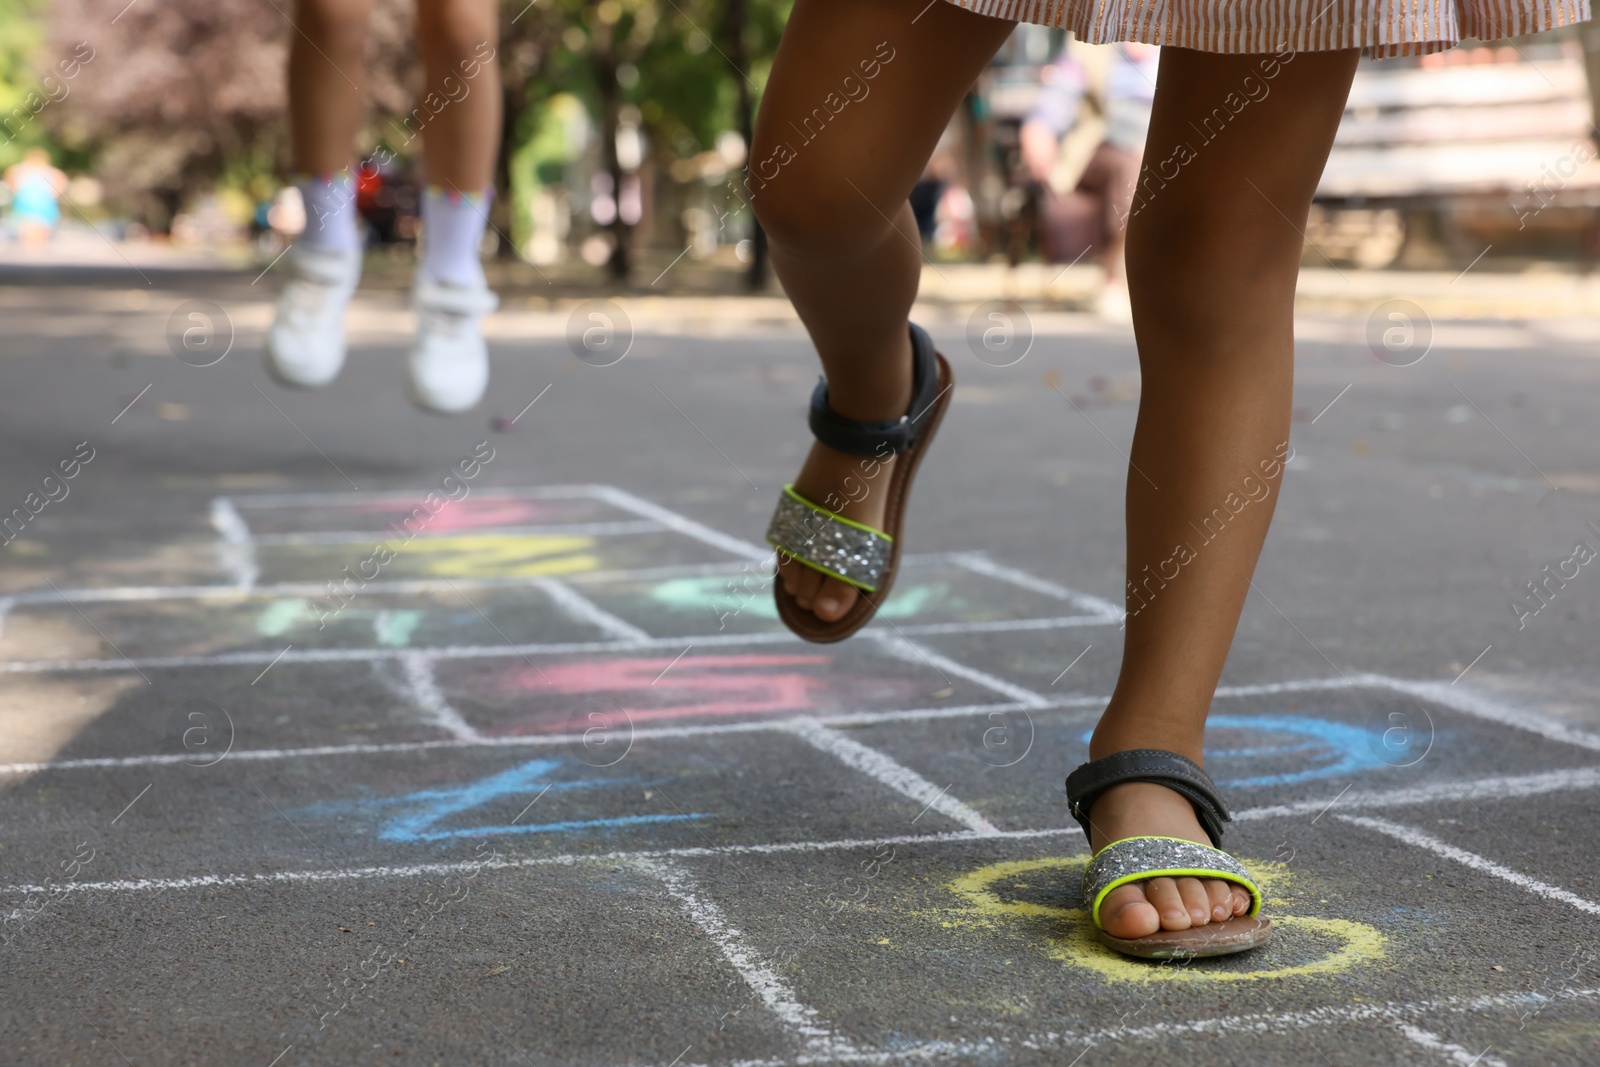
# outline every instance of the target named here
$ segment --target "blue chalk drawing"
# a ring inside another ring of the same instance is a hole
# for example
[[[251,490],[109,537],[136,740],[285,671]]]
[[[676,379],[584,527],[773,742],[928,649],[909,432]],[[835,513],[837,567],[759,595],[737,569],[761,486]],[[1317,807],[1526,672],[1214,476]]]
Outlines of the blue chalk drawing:
[[[1221,787],[1254,787],[1287,785],[1351,774],[1389,765],[1377,749],[1368,731],[1359,726],[1327,719],[1290,715],[1211,715],[1207,721],[1209,727],[1257,732],[1282,737],[1283,741],[1230,749],[1207,748],[1207,760],[1232,759],[1302,757],[1307,764],[1303,769],[1286,773],[1241,777],[1218,781]],[[1082,738],[1086,744],[1093,733],[1084,731]]]
[[[523,824],[520,815],[510,824],[448,829],[438,827],[442,821],[501,797],[528,796],[532,801],[543,793],[646,784],[637,779],[621,778],[551,781],[549,776],[563,766],[563,760],[536,759],[463,786],[422,790],[403,796],[380,800],[375,803],[411,809],[388,818],[379,833],[380,839],[410,843],[438,841],[465,837],[480,838],[492,835],[585,832],[656,823],[679,822],[707,817],[702,813],[633,816]]]

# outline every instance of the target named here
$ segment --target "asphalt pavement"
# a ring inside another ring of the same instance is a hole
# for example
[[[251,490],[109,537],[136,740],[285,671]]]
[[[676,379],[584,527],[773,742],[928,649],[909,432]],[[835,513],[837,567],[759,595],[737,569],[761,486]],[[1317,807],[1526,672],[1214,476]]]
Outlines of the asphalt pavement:
[[[1159,964],[1112,956],[1090,936],[1076,885],[1087,851],[1060,791],[1114,680],[1119,653],[1123,478],[1139,387],[1130,330],[1055,307],[933,301],[918,311],[956,370],[955,402],[916,486],[898,591],[873,627],[843,646],[810,647],[782,630],[764,576],[764,522],[805,449],[804,405],[817,370],[801,331],[774,300],[514,292],[491,325],[494,384],[480,411],[447,419],[411,410],[401,383],[408,316],[394,289],[364,291],[353,313],[350,365],[327,391],[283,391],[259,363],[273,282],[252,272],[119,265],[1,269],[0,658],[0,1062],[11,1064],[392,1064],[777,1065],[810,1063],[1590,1065],[1600,1061],[1599,831],[1600,377],[1595,319],[1470,320],[1424,293],[1307,317],[1300,332],[1293,446],[1277,517],[1212,714],[1208,765],[1239,813],[1227,844],[1262,874],[1279,935],[1263,950],[1227,959]]]

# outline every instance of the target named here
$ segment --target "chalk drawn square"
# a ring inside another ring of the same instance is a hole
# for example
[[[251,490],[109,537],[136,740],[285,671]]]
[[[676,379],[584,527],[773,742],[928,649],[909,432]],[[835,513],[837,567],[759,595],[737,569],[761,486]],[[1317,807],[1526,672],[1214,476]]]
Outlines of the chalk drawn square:
[[[1308,819],[1348,787],[1351,797],[1417,790],[1449,796],[1455,782],[1523,776],[1559,775],[1600,763],[1594,752],[1516,724],[1529,721],[1508,707],[1498,719],[1473,704],[1483,699],[1446,685],[1372,676],[1336,677],[1220,687],[1211,706],[1206,735],[1206,765],[1236,815],[1280,805],[1310,805]],[[1115,679],[1101,676],[1094,649],[1054,687],[1037,681],[1081,651],[1081,640],[1051,649],[1053,635],[1005,635],[1006,655],[995,654],[996,638],[925,638],[923,645],[962,663],[983,667],[1003,681],[1021,683],[1040,698],[1039,706],[1011,705],[955,717],[861,725],[855,736],[967,800],[1005,830],[1029,830],[1052,825],[1061,813],[1039,803],[1044,796],[1060,798],[1064,774],[1088,758],[1088,741]],[[1035,665],[1028,673],[1006,669],[1025,662]]]
[[[782,632],[773,600],[770,566],[753,563],[735,563],[697,573],[636,579],[581,581],[582,593],[604,608],[656,635],[698,635]],[[1078,603],[998,579],[956,561],[966,557],[910,556],[904,561],[894,588],[873,624],[881,629],[904,628],[961,631],[963,627],[1025,620],[1076,618],[1089,625],[1105,625],[1106,618]]]
[[[204,666],[207,660],[231,653],[258,652],[270,658],[290,646],[302,654],[314,650],[344,650],[378,660],[402,649],[596,641],[610,636],[591,622],[576,618],[539,585],[486,586],[465,581],[453,589],[446,585],[402,592],[354,589],[345,596],[330,595],[311,586],[296,593],[258,593],[151,601],[33,604],[14,608],[0,637],[0,660],[33,662],[80,661],[125,666],[124,655],[137,661],[182,659],[185,665]],[[286,666],[300,659],[292,654]]]
[[[872,641],[822,647],[785,643],[782,647],[732,645],[620,651],[597,654],[440,661],[436,671],[442,691],[467,721],[489,736],[582,731],[597,726],[620,730],[894,709],[995,702],[1000,697],[978,684],[942,671],[936,664],[886,655]]]
[[[511,490],[479,488],[458,500],[446,500],[435,509],[426,502],[427,490],[405,493],[231,497],[230,501],[258,544],[301,536],[333,537],[344,533],[363,540],[393,534],[396,528],[445,533],[617,522],[638,518],[598,500],[583,496],[554,496]]]
[[[379,581],[431,579],[442,581],[467,579],[516,581],[544,577],[565,578],[589,572],[726,560],[727,553],[668,531],[648,531],[631,522],[617,526],[598,527],[580,526],[557,532],[470,530],[420,534],[411,539],[382,534],[343,544],[304,543],[270,544],[256,548],[261,582],[343,583],[348,575]]]

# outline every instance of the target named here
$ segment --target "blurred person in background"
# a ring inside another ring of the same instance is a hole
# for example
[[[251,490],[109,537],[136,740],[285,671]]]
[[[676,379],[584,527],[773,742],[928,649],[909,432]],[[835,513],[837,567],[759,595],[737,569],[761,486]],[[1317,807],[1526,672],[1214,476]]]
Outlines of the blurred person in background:
[[[1160,53],[1156,46],[1129,41],[1101,47],[1070,39],[1053,63],[1041,70],[1041,90],[1020,129],[1022,163],[1039,189],[1042,250],[1049,262],[1073,264],[1091,252],[1102,253],[1105,281],[1097,306],[1102,316],[1118,321],[1132,321],[1123,261],[1125,229],[1139,171],[1154,95]]]
[[[58,200],[67,188],[67,176],[52,164],[48,153],[42,146],[28,149],[22,160],[7,169],[5,179],[11,195],[10,215],[20,241],[28,248],[41,248],[48,244],[60,219]]]
[[[418,333],[408,356],[409,395],[424,410],[445,413],[464,411],[479,402],[488,384],[488,357],[479,322],[499,304],[488,286],[479,260],[493,188],[492,175],[500,141],[501,93],[495,46],[498,29],[496,0],[418,0],[415,20],[424,81],[416,109],[399,122],[409,139],[421,135],[427,184],[421,210],[425,236],[412,293]],[[346,356],[343,315],[360,278],[364,242],[358,220],[354,143],[365,115],[365,50],[372,0],[298,0],[288,67],[290,123],[296,177],[306,222],[285,257],[287,277],[266,345],[268,370],[283,383],[303,387],[323,386],[337,377]]]

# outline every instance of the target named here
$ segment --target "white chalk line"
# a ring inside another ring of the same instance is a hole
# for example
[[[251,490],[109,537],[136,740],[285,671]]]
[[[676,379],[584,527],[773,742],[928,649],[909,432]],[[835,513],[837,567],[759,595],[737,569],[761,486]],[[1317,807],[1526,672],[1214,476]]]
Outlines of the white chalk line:
[[[284,655],[281,662],[289,664],[341,663],[393,659],[412,653],[435,659],[490,658],[521,658],[534,655],[558,655],[674,648],[690,643],[699,646],[728,646],[785,644],[804,645],[803,641],[785,629],[766,632],[634,637],[628,640],[580,641],[496,645],[301,649]],[[185,669],[234,666],[272,662],[279,653],[269,650],[243,650],[223,653],[110,659],[0,661],[0,673],[22,674],[143,669]],[[912,636],[1019,631],[1085,625],[1081,616],[1054,620],[997,620],[958,624],[947,623],[897,626],[892,633],[875,627],[865,633],[894,642],[902,635]],[[897,657],[926,666],[937,661],[945,670],[1011,694],[1023,694],[1026,690],[972,668],[948,665],[954,662],[929,650],[891,644],[889,650],[907,647],[907,655]],[[644,634],[613,616],[613,621],[638,634]],[[1043,700],[1036,693],[1028,700]]]
[[[912,800],[926,810],[936,811],[978,833],[997,833],[1000,829],[974,809],[950,794],[947,787],[940,789],[926,778],[880,751],[851,739],[813,719],[795,719],[786,724],[784,728],[820,750],[834,756],[847,766],[866,775]]]
[[[1390,688],[1425,701],[1438,704],[1480,719],[1529,731],[1554,741],[1600,752],[1600,735],[1572,727],[1522,707],[1504,705],[1478,690],[1437,681],[1413,681],[1384,678],[1385,683]],[[1357,678],[1358,683],[1363,678],[1376,676],[1362,675]]]
[[[242,592],[251,591],[260,575],[251,532],[229,497],[217,497],[210,502],[210,521],[219,537],[218,554],[222,568],[232,579],[234,588]]]
[[[1121,1041],[1170,1041],[1198,1034],[1262,1036],[1373,1021],[1392,1024],[1396,1019],[1423,1018],[1440,1013],[1466,1014],[1538,1006],[1561,1000],[1587,1000],[1600,995],[1600,988],[1558,990],[1552,993],[1522,992],[1404,1002],[1337,1006],[1299,1011],[1248,1014],[1135,1027],[1119,1026],[1080,1031],[1051,1031],[1004,1041],[995,1039],[916,1042],[891,1049],[862,1050],[853,1055],[831,1057],[828,1061],[815,1057],[745,1059],[714,1065],[705,1062],[677,1067],[804,1067],[825,1062],[872,1064],[978,1059],[988,1062],[1001,1060],[1009,1045],[1035,1051],[1080,1053],[1087,1047]]]
[[[634,740],[682,739],[732,733],[777,731],[796,718],[811,718],[829,726],[869,726],[881,723],[941,719],[1022,710],[1023,706],[1012,702],[889,710],[880,712],[846,712],[829,715],[808,714],[682,726],[636,727],[627,735]],[[229,760],[265,761],[288,759],[389,754],[429,751],[434,749],[556,747],[572,744],[594,744],[584,733],[564,733],[488,736],[470,742],[457,739],[402,742],[381,742],[266,749],[239,749],[229,753]],[[49,762],[0,764],[0,775],[37,773],[43,771],[117,768],[192,761],[192,754],[161,753],[118,757],[87,757]],[[1089,708],[1104,704],[1104,697],[1066,698],[1053,702],[1052,709]]]
[[[326,583],[305,581],[257,583],[245,591],[235,584],[223,585],[130,586],[60,590],[48,589],[18,593],[6,598],[22,606],[176,600],[237,600],[324,596]],[[639,582],[688,577],[738,576],[744,565],[729,561],[663,565],[640,568],[612,568],[561,575],[563,581],[573,584],[601,584]],[[531,575],[481,577],[376,579],[366,582],[362,592],[378,594],[448,592],[454,588],[515,589],[533,586],[544,576]],[[903,555],[902,567],[918,567],[954,561],[958,554],[930,553]]]
[[[516,870],[549,866],[572,867],[590,863],[606,865],[669,859],[823,852],[928,843],[953,844],[1080,835],[1082,830],[1074,825],[1041,830],[1005,831],[984,834],[972,831],[896,835],[873,838],[703,846],[648,850],[621,850],[598,854],[564,853],[487,861],[463,861],[318,870],[277,871],[265,873],[129,879],[100,882],[69,882],[51,886],[21,885],[0,887],[0,894],[47,892],[58,894],[86,892],[126,892],[276,884],[317,883],[392,877],[407,878],[480,870]]]
[[[421,529],[407,535],[407,541],[440,540],[487,537],[565,537],[588,536],[596,537],[623,536],[660,532],[666,528],[648,519],[604,522],[456,528],[440,530]],[[383,540],[397,532],[392,530],[356,530],[259,534],[254,537],[256,547],[334,546],[348,544],[366,544]]]
[[[951,554],[952,561],[972,572],[1071,603],[1105,622],[1121,624],[1124,613],[1123,608],[1107,600],[1072,590],[1024,571],[997,563],[980,552]]]
[[[535,586],[546,593],[569,618],[594,626],[617,642],[628,644],[647,644],[653,640],[650,634],[615,615],[606,611],[562,581],[552,578],[540,578]]]
[[[12,599],[23,605],[41,605],[179,600],[241,600],[323,596],[326,592],[325,582],[287,581],[259,584],[246,591],[235,585],[191,585],[104,587],[57,591],[48,589],[16,594]],[[484,577],[375,579],[365,583],[362,592],[378,594],[449,592],[453,588],[494,588],[517,589],[533,586],[542,575]],[[563,580],[578,584],[639,581],[736,574],[735,565],[726,562],[678,564],[641,568],[600,570],[564,575]]]
[[[487,862],[467,861],[320,870],[277,871],[268,873],[129,879],[90,883],[76,882],[55,886],[19,885],[0,887],[0,895],[29,893],[126,892],[276,884],[312,883],[394,877],[403,878],[471,871],[479,868],[512,870],[553,865],[614,864],[639,860],[825,852],[854,849],[876,850],[888,846],[978,844],[1060,837],[1082,837],[1082,830],[1075,824],[1032,829],[979,831],[973,830],[843,839],[678,847],[668,849],[622,850],[600,853],[561,853]],[[1368,809],[1417,805],[1459,797],[1465,792],[1480,800],[1495,800],[1502,788],[1509,797],[1578,790],[1600,786],[1600,767],[1583,779],[1567,772],[1442,783],[1432,787],[1344,794],[1340,805]],[[1236,822],[1308,814],[1326,806],[1325,799],[1296,805],[1243,809],[1233,813]]]
[[[885,652],[907,662],[930,666],[944,674],[951,674],[987,688],[1027,707],[1040,708],[1047,706],[1049,701],[1041,695],[988,673],[961,663],[907,639],[912,627],[897,627],[894,632],[876,630],[868,632]]]
[[[420,657],[402,657],[401,664],[406,684],[406,695],[412,703],[425,713],[425,720],[453,737],[464,742],[475,743],[485,740],[484,736],[461,716],[438,687],[434,672],[433,661]]]
[[[1109,696],[1084,695],[1051,698],[1042,705],[1008,702],[786,716],[734,722],[635,728],[631,735],[635,740],[687,738],[734,732],[755,732],[776,729],[795,718],[812,718],[826,726],[867,726],[892,722],[933,720],[1018,711],[1061,711],[1104,708]],[[229,759],[250,761],[405,753],[444,748],[479,747],[497,748],[542,747],[584,743],[582,733],[554,733],[539,735],[489,736],[480,741],[440,740],[305,746],[297,748],[240,749],[230,753]],[[191,754],[151,753],[124,757],[86,757],[56,761],[0,764],[0,774],[35,774],[42,771],[116,768],[190,761]],[[1343,677],[1217,688],[1216,698],[1226,699],[1350,688],[1350,679]],[[1307,805],[1287,805],[1274,809],[1275,813],[1298,815]],[[675,647],[681,638],[654,641],[653,647]],[[1585,770],[1552,774],[1587,774]],[[615,645],[584,646],[610,649]]]
[[[1559,887],[1513,870],[1482,856],[1451,845],[1418,829],[1371,816],[1335,815],[1342,821],[1382,833],[1406,844],[1423,849],[1483,873],[1494,876],[1536,895],[1566,904],[1592,915],[1600,916],[1600,904],[1587,900]]]
[[[657,522],[663,526],[740,558],[754,562],[763,562],[774,556],[771,546],[759,545],[730,536],[664,507],[614,486],[597,485],[589,487],[589,496],[620,509]]]
[[[731,924],[719,906],[704,895],[688,872],[670,860],[658,859],[645,862],[642,866],[656,876],[683,908],[695,925],[712,941],[724,958],[740,975],[765,1008],[779,1019],[788,1031],[802,1040],[808,1052],[830,1058],[857,1053],[857,1049],[823,1020],[815,1009],[801,1003],[788,985],[746,940],[742,932]]]
[[[1488,1054],[1487,1049],[1475,1055],[1462,1046],[1446,1041],[1439,1035],[1398,1019],[1394,1025],[1402,1035],[1420,1047],[1442,1056],[1457,1067],[1510,1067],[1504,1060]]]
[[[232,498],[236,506],[242,508],[299,508],[347,503],[388,503],[412,505],[417,504],[417,492],[404,490],[381,490],[377,491],[243,494]],[[479,496],[525,499],[577,499],[592,498],[597,487],[589,483],[535,487],[507,487],[487,486],[480,489]]]
[[[1596,767],[1442,782],[1393,790],[1360,792],[1348,791],[1335,799],[1338,809],[1382,808],[1464,800],[1479,801],[1496,801],[1542,795],[1554,792],[1577,791],[1600,788],[1600,767]],[[1328,800],[1319,799],[1285,804],[1259,806],[1234,813],[1234,821],[1248,821],[1319,814],[1331,805]]]

